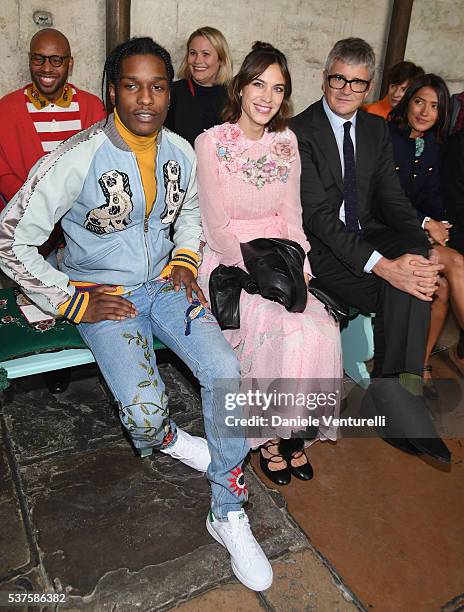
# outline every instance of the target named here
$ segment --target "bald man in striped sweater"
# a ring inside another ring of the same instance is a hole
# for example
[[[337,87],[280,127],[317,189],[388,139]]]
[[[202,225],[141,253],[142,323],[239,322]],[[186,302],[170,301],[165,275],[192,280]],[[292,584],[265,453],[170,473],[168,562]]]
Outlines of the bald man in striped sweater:
[[[32,37],[30,45],[29,64],[32,83],[4,96],[0,101],[0,193],[5,202],[9,201],[25,181],[31,168],[43,155],[52,151],[64,140],[104,118],[105,112],[101,100],[94,95],[79,89],[68,82],[68,75],[72,72],[73,62],[69,42],[64,34],[55,29],[47,28],[39,31]]]
[[[77,88],[67,81],[72,70],[73,60],[69,42],[64,34],[54,29],[47,28],[38,31],[32,38],[30,43],[29,64],[32,82],[5,96],[0,100],[0,211],[15,194],[26,180],[30,170],[41,157],[52,151],[64,140],[99,121],[106,116],[102,101],[94,95]],[[45,382],[51,393],[59,393],[67,388],[69,380],[69,370],[59,370],[45,375]],[[61,226],[57,224],[48,240],[39,248],[39,252],[45,257],[54,251],[62,240]]]

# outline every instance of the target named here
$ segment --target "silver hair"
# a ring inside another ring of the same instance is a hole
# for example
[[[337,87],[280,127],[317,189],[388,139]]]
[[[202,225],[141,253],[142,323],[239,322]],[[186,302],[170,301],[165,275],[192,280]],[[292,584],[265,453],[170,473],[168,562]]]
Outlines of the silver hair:
[[[364,40],[360,38],[351,37],[337,41],[327,56],[325,67],[327,73],[335,61],[339,60],[349,65],[365,65],[368,71],[370,81],[375,75],[375,54],[371,46]]]

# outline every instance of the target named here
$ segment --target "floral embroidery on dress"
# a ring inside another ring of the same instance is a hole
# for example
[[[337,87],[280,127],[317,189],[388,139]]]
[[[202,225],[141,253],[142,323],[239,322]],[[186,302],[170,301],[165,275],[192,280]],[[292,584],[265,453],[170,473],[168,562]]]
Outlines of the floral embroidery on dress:
[[[217,128],[216,137],[217,154],[220,161],[224,163],[227,171],[232,174],[236,174],[240,179],[252,184],[261,189],[267,183],[271,183],[277,180],[287,183],[292,162],[296,159],[296,151],[289,137],[285,134],[272,133],[273,141],[270,148],[270,152],[256,159],[247,155],[246,150],[250,146],[241,129],[236,124],[223,124]]]

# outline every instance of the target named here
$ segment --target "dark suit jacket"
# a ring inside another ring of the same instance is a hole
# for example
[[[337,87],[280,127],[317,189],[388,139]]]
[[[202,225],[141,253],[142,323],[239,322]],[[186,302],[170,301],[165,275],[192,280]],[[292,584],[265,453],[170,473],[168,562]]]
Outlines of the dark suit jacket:
[[[343,200],[343,185],[340,159],[335,137],[320,100],[309,107],[291,121],[291,127],[297,135],[302,165],[301,188],[304,227],[311,245],[310,259],[317,276],[317,259],[329,250],[356,276],[362,276],[364,267],[375,248],[362,235],[348,232],[339,217],[340,208]],[[362,229],[381,229],[387,226],[396,232],[410,236],[418,242],[426,244],[425,235],[420,225],[417,215],[403,191],[396,175],[388,126],[385,120],[359,110],[356,121],[356,165],[358,200],[358,216]]]
[[[429,130],[424,136],[424,148],[422,153],[419,157],[415,157],[416,143],[415,139],[409,138],[409,127],[406,131],[401,129],[390,121],[389,126],[392,141],[395,166],[402,188],[416,210],[421,224],[426,216],[439,221],[446,219],[440,188],[440,168],[442,151],[441,146],[436,140],[433,134]]]

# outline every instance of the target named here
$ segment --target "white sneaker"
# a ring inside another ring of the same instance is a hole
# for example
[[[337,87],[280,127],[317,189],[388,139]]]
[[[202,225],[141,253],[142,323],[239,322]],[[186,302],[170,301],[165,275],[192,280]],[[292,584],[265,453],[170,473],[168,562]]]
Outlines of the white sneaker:
[[[210,455],[207,442],[204,438],[193,436],[177,427],[177,438],[176,443],[159,451],[168,455],[201,472],[206,472],[211,461]]]
[[[212,537],[229,551],[231,558],[231,566],[236,577],[248,588],[255,591],[264,591],[271,586],[273,579],[273,573],[272,568],[265,554],[253,535],[245,510],[228,512],[228,521],[218,521],[210,510],[206,522],[207,529]]]

